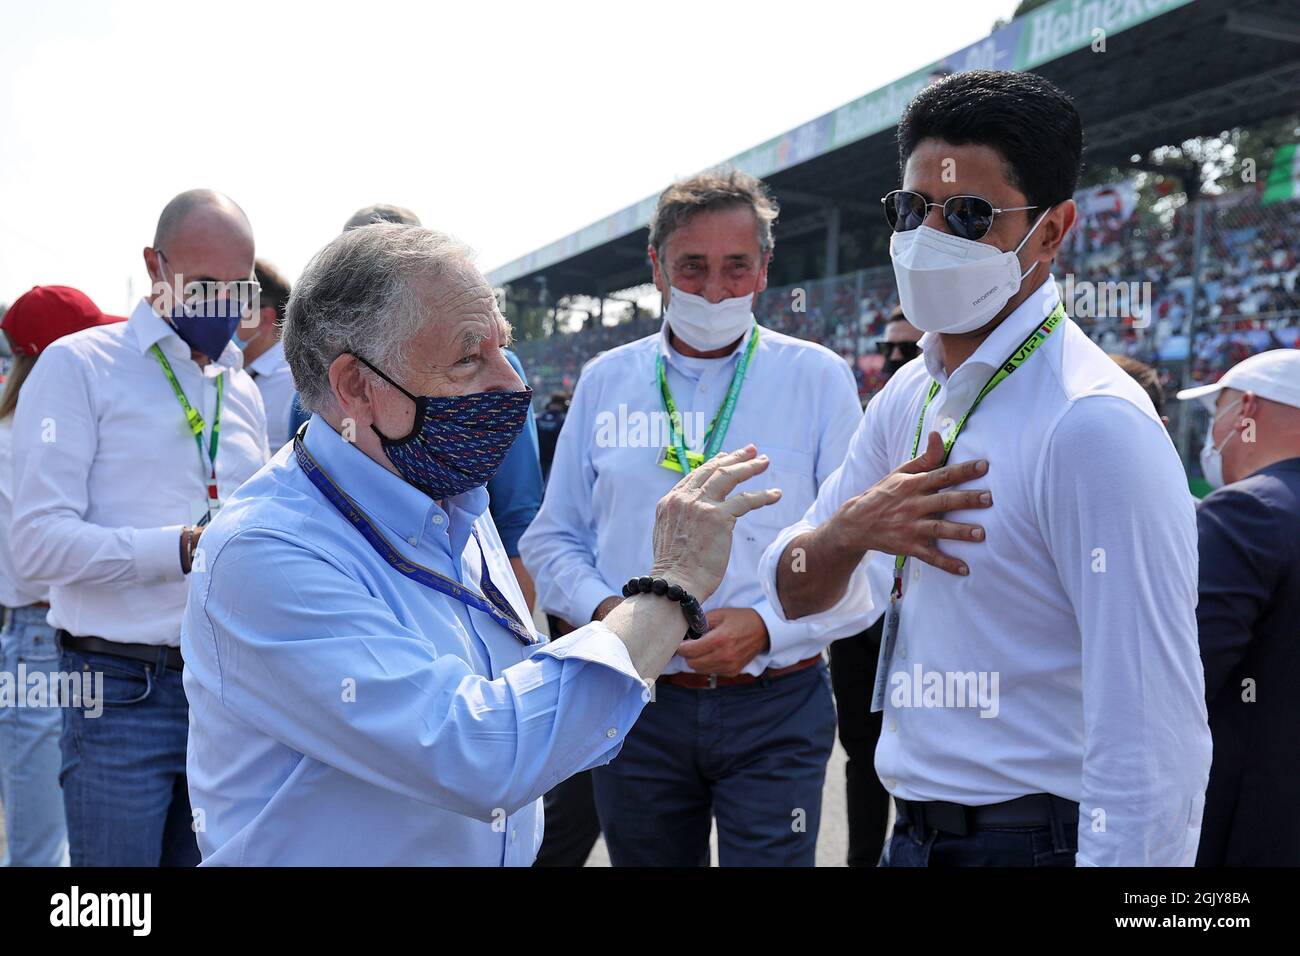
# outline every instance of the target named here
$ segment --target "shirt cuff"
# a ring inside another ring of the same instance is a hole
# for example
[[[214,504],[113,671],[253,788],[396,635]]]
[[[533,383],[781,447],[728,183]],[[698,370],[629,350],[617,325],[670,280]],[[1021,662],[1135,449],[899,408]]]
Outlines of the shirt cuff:
[[[184,526],[178,525],[152,529],[133,529],[132,546],[137,580],[145,584],[160,581],[180,581],[186,578],[180,562],[180,537]]]
[[[829,641],[820,641],[814,629],[802,622],[788,622],[779,615],[765,598],[753,606],[753,610],[758,614],[765,624],[769,639],[769,646],[765,655],[767,667],[782,667],[791,665],[821,652]]]
[[[850,577],[843,596],[835,605],[823,611],[793,620],[787,617],[781,604],[776,584],[779,561],[790,543],[801,534],[815,530],[815,526],[805,520],[784,529],[764,552],[759,563],[759,581],[772,613],[779,622],[809,626],[819,630],[828,643],[836,639],[857,633],[871,626],[880,614],[872,614],[879,602],[887,600],[888,595],[876,595],[871,586],[868,574],[871,552],[861,560]]]
[[[558,639],[542,646],[534,653],[548,655],[559,660],[573,658],[608,667],[640,683],[644,683],[632,662],[626,644],[603,622],[593,621]]]

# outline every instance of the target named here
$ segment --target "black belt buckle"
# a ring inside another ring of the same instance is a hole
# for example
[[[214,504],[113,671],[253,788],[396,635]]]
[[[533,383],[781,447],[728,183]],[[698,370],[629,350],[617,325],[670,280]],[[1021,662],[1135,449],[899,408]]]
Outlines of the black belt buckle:
[[[934,828],[946,833],[961,837],[968,835],[969,829],[967,808],[958,804],[947,802],[935,802],[927,810],[927,819]]]
[[[906,819],[915,828],[921,831],[932,829],[948,834],[961,837],[967,836],[970,831],[967,808],[958,804],[941,801],[901,801],[896,798],[896,803],[902,805]]]

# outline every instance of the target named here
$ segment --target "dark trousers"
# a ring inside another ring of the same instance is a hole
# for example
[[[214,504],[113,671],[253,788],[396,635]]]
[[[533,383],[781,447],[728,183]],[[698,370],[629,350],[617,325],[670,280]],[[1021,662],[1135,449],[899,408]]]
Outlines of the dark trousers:
[[[96,715],[91,708],[66,707],[63,712],[61,782],[63,791],[72,866],[195,866],[200,860],[186,782],[188,708],[180,671],[106,654],[63,649],[61,663],[64,672],[102,674],[102,713]]]
[[[875,867],[880,860],[888,824],[890,795],[881,783],[874,768],[874,754],[881,730],[883,712],[871,713],[870,708],[883,625],[883,617],[863,633],[835,641],[830,646],[830,671],[837,709],[839,738],[847,756],[846,771],[846,793],[849,845],[847,862],[849,866]]]
[[[835,717],[827,667],[820,660],[816,665],[787,675],[751,684],[696,690],[661,683],[628,735],[618,756],[609,764],[592,771],[596,804],[611,860],[614,866],[708,866],[711,822],[716,819],[721,866],[813,866],[827,761],[834,743]]]
[[[548,792],[544,799],[544,838],[533,866],[541,867],[579,867],[584,866],[596,841],[600,835],[600,824],[594,799],[591,771],[583,771],[565,780]]]

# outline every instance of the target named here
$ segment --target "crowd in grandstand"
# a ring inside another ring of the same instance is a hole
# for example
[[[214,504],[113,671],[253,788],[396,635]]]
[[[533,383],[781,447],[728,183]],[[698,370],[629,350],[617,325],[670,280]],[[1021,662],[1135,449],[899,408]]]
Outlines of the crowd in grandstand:
[[[1187,203],[1163,217],[1135,207],[1126,219],[1111,218],[1086,230],[1084,242],[1063,251],[1054,271],[1059,283],[1072,276],[1075,283],[1150,283],[1140,308],[1123,309],[1124,315],[1073,315],[1091,337],[1108,352],[1126,355],[1157,368],[1167,388],[1180,378],[1188,354],[1185,333],[1190,311],[1195,322],[1190,380],[1200,384],[1216,381],[1231,366],[1259,350],[1300,346],[1300,201],[1262,206],[1254,190],[1242,189],[1234,193]],[[766,290],[760,297],[757,318],[764,326],[824,344],[845,358],[852,368],[863,401],[881,387],[883,379],[875,344],[897,299],[892,270],[885,266]],[[614,325],[585,325],[580,331],[521,342],[518,347],[541,395],[572,389],[585,362],[602,352],[657,330],[659,319],[638,318]],[[1195,216],[1205,215],[1199,278],[1195,266]],[[1193,288],[1198,300],[1192,310]]]

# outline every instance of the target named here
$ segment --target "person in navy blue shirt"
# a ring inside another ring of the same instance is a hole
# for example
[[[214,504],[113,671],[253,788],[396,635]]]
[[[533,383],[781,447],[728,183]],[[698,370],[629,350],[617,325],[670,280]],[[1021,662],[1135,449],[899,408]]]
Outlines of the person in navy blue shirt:
[[[535,592],[533,582],[520,557],[518,542],[538,512],[542,501],[543,483],[539,454],[538,433],[533,410],[529,407],[524,428],[506,456],[496,474],[487,485],[490,511],[515,574],[530,610],[535,606]],[[508,348],[502,352],[526,387],[529,382],[518,357]]]
[[[1300,865],[1300,668],[1300,350],[1280,349],[1255,355],[1234,367],[1216,384],[1179,392],[1179,399],[1198,398],[1213,412],[1201,461],[1208,481],[1219,488],[1204,499],[1198,510],[1199,556],[1199,597],[1197,616],[1213,750],[1197,866]]]

